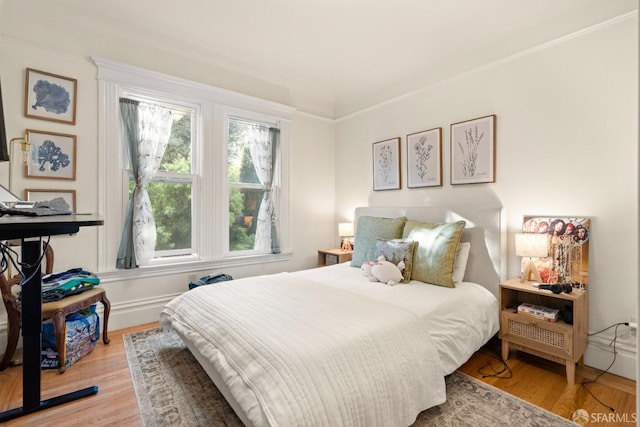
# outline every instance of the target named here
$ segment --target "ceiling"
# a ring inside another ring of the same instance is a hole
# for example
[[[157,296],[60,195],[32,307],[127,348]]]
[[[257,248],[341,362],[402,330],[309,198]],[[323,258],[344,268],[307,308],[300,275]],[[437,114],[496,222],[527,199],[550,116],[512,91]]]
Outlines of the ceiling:
[[[339,118],[524,50],[637,10],[639,0],[263,0],[55,0],[0,0],[0,32],[2,36],[48,45],[54,41],[57,48],[74,52],[85,51],[99,55],[101,40],[138,40],[144,45],[175,52],[190,58],[207,58],[207,64],[263,82],[288,91],[286,102],[303,111],[330,118]]]

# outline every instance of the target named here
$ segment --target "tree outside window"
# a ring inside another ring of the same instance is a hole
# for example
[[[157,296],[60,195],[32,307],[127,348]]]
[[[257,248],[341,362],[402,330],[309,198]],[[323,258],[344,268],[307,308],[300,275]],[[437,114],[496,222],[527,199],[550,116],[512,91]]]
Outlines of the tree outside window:
[[[236,119],[229,119],[228,124],[229,139],[228,144],[228,172],[229,194],[229,251],[254,250],[257,219],[264,193],[264,187],[261,183],[256,173],[249,149],[250,128],[256,124],[246,120]]]
[[[160,168],[153,181],[148,184],[147,188],[153,211],[154,219],[156,223],[156,257],[160,257],[190,253],[192,246],[192,146],[192,111],[174,111],[172,131]],[[135,183],[131,175],[129,186],[129,196],[132,193]]]

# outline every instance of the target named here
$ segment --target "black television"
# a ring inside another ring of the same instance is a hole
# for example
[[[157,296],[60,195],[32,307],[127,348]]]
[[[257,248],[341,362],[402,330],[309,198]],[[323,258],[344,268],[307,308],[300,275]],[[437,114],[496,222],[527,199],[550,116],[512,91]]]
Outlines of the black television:
[[[7,142],[7,135],[4,117],[3,102],[2,98],[1,79],[0,82],[0,161],[9,161],[9,156]]]

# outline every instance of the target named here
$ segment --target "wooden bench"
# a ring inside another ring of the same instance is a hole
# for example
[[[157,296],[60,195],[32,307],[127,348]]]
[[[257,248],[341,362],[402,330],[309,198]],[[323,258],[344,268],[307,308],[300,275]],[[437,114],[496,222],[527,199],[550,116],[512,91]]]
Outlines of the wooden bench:
[[[65,322],[66,316],[88,307],[99,302],[103,303],[104,311],[102,333],[103,343],[107,345],[110,341],[107,335],[110,303],[103,288],[95,287],[79,294],[63,298],[59,300],[42,304],[42,320],[52,319],[57,347],[59,354],[59,372],[63,373],[66,369],[66,326]],[[5,370],[12,360],[19,338],[21,326],[21,309],[19,300],[11,291],[11,286],[19,281],[19,277],[7,280],[3,273],[0,277],[0,288],[8,317],[7,344],[5,352],[0,364],[0,371]],[[53,270],[53,251],[50,245],[45,249],[46,267],[46,274],[50,274]]]

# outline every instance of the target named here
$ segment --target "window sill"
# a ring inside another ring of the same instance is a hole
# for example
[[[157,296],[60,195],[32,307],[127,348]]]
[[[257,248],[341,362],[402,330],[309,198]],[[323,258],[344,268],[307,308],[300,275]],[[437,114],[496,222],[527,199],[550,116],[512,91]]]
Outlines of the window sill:
[[[98,273],[102,283],[106,283],[135,278],[146,278],[176,274],[187,273],[195,271],[228,267],[234,267],[258,264],[289,261],[292,255],[291,251],[278,254],[255,255],[211,260],[190,260],[186,257],[184,262],[179,262],[168,264],[143,266],[136,269],[116,269]]]

